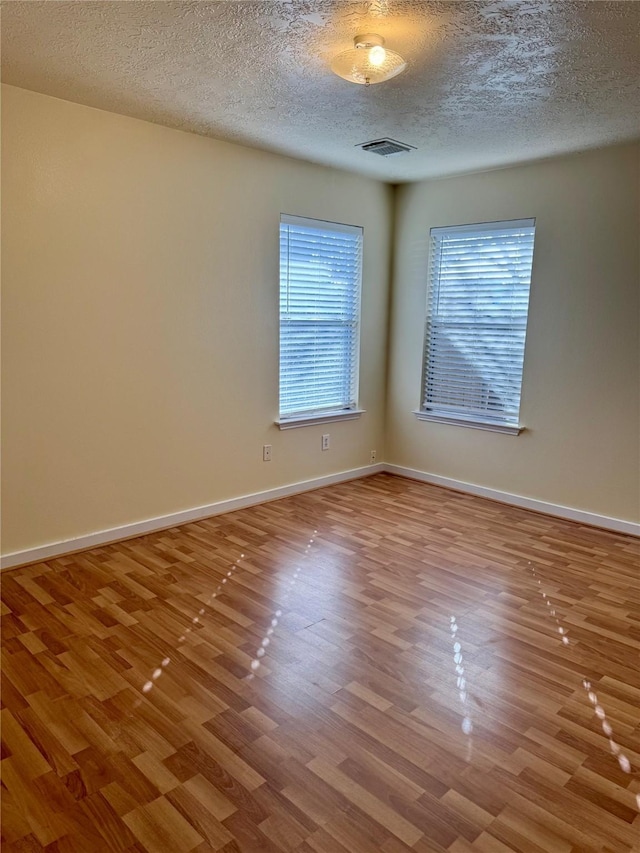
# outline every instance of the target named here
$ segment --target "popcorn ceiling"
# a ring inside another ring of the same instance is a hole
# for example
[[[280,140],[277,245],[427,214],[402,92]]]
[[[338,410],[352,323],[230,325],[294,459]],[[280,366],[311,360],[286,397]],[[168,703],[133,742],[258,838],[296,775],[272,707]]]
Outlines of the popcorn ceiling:
[[[355,171],[387,181],[406,181],[489,168],[640,138],[640,3],[547,1],[421,2],[417,0],[250,2],[18,2],[2,4],[2,81],[64,99],[177,128]],[[328,68],[332,55],[351,46],[354,34],[375,31],[410,63],[407,71],[393,80],[366,89],[337,78]],[[355,147],[358,143],[390,135],[419,149],[401,158],[378,158]]]

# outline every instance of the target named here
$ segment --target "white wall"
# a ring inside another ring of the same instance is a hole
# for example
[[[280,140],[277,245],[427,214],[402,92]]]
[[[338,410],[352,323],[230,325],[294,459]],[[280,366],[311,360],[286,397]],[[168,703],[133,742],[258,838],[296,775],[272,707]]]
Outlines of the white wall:
[[[640,504],[639,193],[639,145],[608,149],[510,169],[399,187],[397,192],[395,265],[389,362],[387,413],[387,461],[401,466],[526,497],[631,521],[640,519]],[[517,437],[460,427],[417,421],[411,411],[419,407],[429,231],[431,227],[528,217],[537,217],[532,286],[520,417],[527,430]]]
[[[383,453],[384,386],[392,190],[382,184],[345,173],[184,133],[6,86],[2,90],[3,270],[3,554],[368,464],[371,448]],[[365,226],[360,403],[368,412],[358,421],[280,431],[273,425],[278,413],[278,225],[281,212]],[[262,463],[262,444],[273,444],[273,462]],[[321,433],[331,433],[331,450],[321,452]]]

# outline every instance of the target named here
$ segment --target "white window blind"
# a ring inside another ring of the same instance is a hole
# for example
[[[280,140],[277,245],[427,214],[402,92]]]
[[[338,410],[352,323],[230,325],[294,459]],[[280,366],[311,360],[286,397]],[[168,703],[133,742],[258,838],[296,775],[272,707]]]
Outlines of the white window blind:
[[[363,230],[358,227],[282,215],[280,227],[280,418],[284,418],[353,409],[357,407],[360,303]]]
[[[518,426],[527,318],[534,243],[535,219],[431,229],[429,280],[423,378],[422,411],[442,419],[511,426]]]

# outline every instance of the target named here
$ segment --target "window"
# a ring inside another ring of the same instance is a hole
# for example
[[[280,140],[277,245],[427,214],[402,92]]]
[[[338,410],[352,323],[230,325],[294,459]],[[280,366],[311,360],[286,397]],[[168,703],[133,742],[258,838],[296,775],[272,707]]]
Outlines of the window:
[[[519,432],[519,413],[528,307],[534,243],[535,219],[521,220],[431,229],[428,299],[424,355],[422,402],[418,418],[458,423],[515,433]]]
[[[337,416],[344,417],[357,416],[360,303],[363,229],[358,227],[282,215],[280,228],[280,426],[286,426],[288,421],[315,421]]]

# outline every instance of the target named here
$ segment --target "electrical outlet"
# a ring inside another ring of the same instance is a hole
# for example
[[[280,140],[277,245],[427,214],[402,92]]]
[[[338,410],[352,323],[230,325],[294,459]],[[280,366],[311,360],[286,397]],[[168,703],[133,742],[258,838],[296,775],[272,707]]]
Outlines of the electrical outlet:
[[[263,461],[270,462],[272,458],[272,445],[263,445]]]
[[[371,450],[370,457],[370,463],[372,464],[376,462],[376,450]]]
[[[322,435],[322,450],[324,451],[329,449],[330,447],[330,436],[329,434],[326,434]]]

